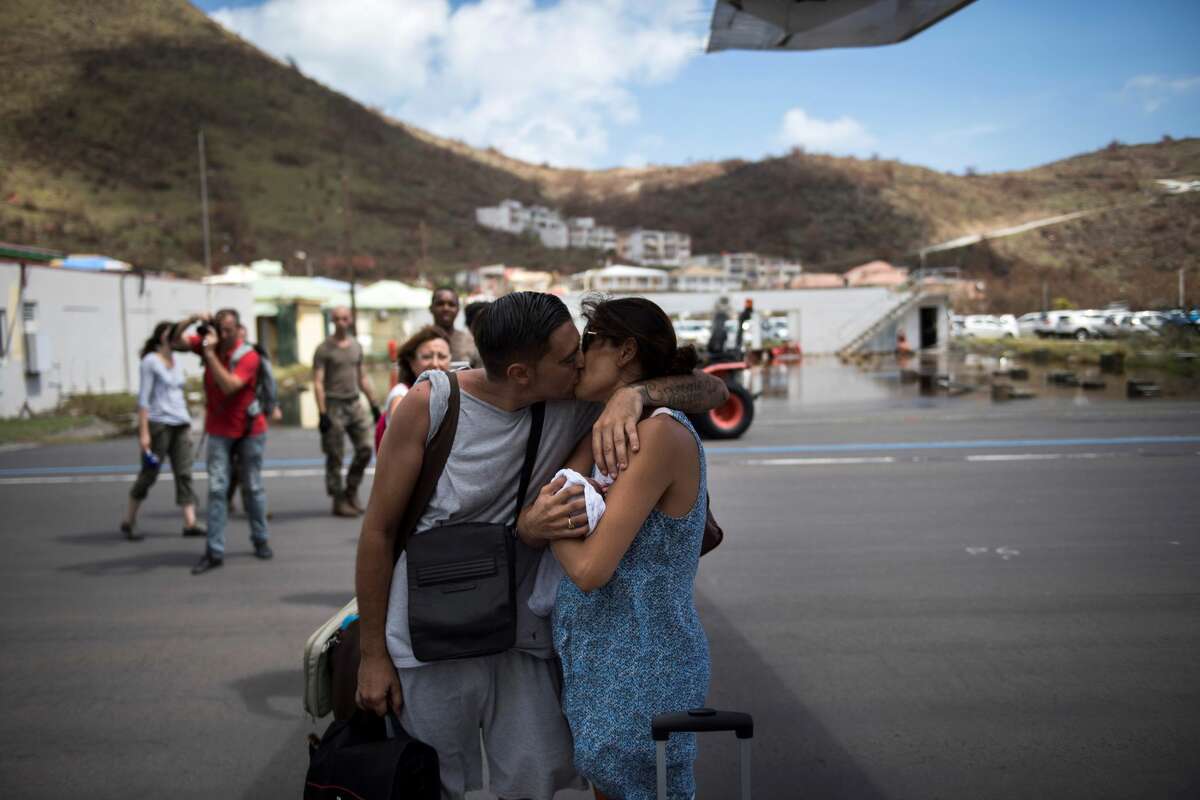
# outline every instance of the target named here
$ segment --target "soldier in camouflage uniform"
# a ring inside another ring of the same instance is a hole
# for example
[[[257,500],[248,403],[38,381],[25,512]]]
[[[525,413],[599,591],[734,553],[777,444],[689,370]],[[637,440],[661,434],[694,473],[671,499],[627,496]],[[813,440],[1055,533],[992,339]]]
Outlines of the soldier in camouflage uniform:
[[[326,458],[326,489],[333,502],[332,512],[335,516],[355,517],[363,513],[356,492],[372,456],[371,435],[373,428],[358,397],[360,391],[366,396],[374,419],[378,420],[380,412],[363,369],[363,349],[351,334],[352,322],[350,310],[344,307],[333,309],[331,317],[335,330],[316,350],[313,361],[313,382],[320,418],[321,446]],[[344,455],[344,438],[350,436],[354,449],[352,460],[345,477],[344,485],[341,471]]]

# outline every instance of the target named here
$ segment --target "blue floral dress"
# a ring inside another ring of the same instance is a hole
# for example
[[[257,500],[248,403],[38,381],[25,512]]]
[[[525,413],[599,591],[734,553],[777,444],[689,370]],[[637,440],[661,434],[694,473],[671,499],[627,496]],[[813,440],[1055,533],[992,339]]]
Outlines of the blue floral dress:
[[[685,517],[672,517],[654,509],[645,521],[608,584],[587,595],[565,577],[559,584],[553,618],[553,638],[563,669],[563,710],[573,734],[575,765],[603,794],[623,800],[652,800],[656,793],[656,748],[650,734],[650,720],[657,714],[704,706],[710,674],[708,643],[693,602],[693,590],[706,516],[706,469],[703,446],[685,415],[672,410],[671,415],[690,430],[697,443],[701,473],[697,500]],[[667,745],[668,797],[686,799],[694,795],[695,734],[673,734]]]

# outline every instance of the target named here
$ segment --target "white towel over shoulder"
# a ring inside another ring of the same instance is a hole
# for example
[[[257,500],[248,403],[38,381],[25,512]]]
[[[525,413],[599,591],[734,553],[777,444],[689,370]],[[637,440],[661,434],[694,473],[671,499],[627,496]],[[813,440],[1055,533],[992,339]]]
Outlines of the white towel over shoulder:
[[[548,546],[543,553],[535,580],[535,584],[528,601],[528,608],[540,617],[547,617],[553,609],[559,583],[566,573]],[[589,481],[572,469],[560,469],[553,478],[565,477],[567,481],[560,493],[573,485],[583,486],[588,522],[588,537],[594,531],[606,509],[605,500]],[[603,484],[611,484],[611,479],[594,471],[593,479]]]

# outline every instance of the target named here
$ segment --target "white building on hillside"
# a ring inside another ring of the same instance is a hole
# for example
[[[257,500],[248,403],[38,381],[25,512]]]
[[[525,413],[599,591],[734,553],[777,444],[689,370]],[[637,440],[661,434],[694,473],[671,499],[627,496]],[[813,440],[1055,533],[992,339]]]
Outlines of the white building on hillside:
[[[525,269],[521,267],[496,264],[458,272],[456,278],[457,283],[465,287],[469,294],[497,298],[512,292],[526,291],[551,292],[556,280],[556,275],[551,272]]]
[[[508,199],[493,207],[476,208],[476,222],[482,226],[518,235],[531,232],[537,235],[545,247],[565,250],[569,241],[567,225],[557,211],[541,206],[524,206],[520,201]]]
[[[671,282],[673,291],[690,292],[721,292],[741,290],[745,284],[744,278],[731,276],[719,268],[696,265],[692,265],[675,270],[671,274]]]
[[[705,254],[694,256],[688,261],[689,265],[701,266],[721,270],[729,280],[743,281],[745,286],[752,288],[786,288],[792,280],[803,271],[800,263],[788,261],[752,252],[739,252],[735,253]]]
[[[668,290],[670,286],[670,276],[666,270],[624,265],[613,265],[600,269],[594,269],[572,275],[570,281],[572,290],[582,292],[629,293],[637,293]]]
[[[568,220],[569,244],[571,248],[588,248],[606,251],[616,251],[618,244],[618,238],[616,229],[610,226],[597,226],[593,217],[577,217]]]
[[[617,252],[621,257],[647,265],[668,266],[681,266],[687,262],[691,255],[691,244],[690,235],[680,232],[642,229],[638,228],[623,235],[618,243]]]
[[[772,258],[763,258],[750,278],[750,284],[758,288],[775,289],[787,288],[793,280],[803,272],[803,268],[799,262],[794,262]]]

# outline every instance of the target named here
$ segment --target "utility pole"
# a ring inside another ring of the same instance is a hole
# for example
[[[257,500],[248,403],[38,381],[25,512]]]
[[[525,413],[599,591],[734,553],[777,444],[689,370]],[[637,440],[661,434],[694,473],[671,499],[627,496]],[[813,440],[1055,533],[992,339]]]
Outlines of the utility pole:
[[[419,240],[421,256],[420,257],[420,266],[419,275],[427,275],[428,271],[428,233],[425,221],[423,219],[419,221]]]
[[[204,261],[205,269],[210,275],[212,271],[211,262],[210,235],[208,204],[206,160],[204,137],[202,129],[198,131],[198,143],[201,197],[202,215],[202,226]]]
[[[1185,285],[1184,268],[1181,267],[1178,271],[1179,309],[1184,310],[1185,308]]]
[[[350,208],[348,196],[348,185],[346,172],[344,167],[341,173],[343,227],[343,258],[348,266],[350,279],[350,296],[352,327],[353,334],[357,337],[357,314],[355,285],[356,281],[356,272],[351,253],[351,237]]]

